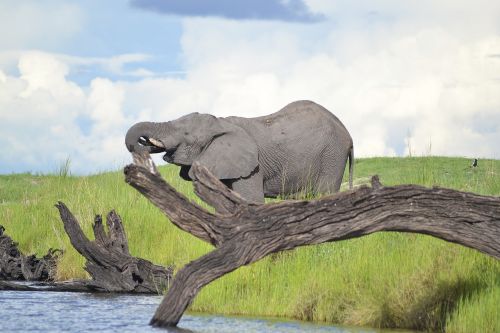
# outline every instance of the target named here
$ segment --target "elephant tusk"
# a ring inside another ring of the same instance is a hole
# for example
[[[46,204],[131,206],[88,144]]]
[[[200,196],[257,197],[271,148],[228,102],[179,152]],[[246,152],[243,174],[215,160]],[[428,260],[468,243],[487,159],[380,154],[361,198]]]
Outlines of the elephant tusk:
[[[148,141],[155,146],[162,148],[165,148],[164,144],[162,142],[152,138],[148,138]]]

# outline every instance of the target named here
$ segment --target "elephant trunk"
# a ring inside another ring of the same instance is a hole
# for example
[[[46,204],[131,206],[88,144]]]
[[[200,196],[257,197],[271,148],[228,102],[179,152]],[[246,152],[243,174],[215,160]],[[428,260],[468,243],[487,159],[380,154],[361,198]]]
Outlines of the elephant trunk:
[[[125,142],[127,149],[131,152],[139,152],[146,151],[150,153],[159,153],[165,150],[161,148],[150,144],[148,144],[148,139],[157,136],[155,135],[158,131],[158,127],[162,125],[160,123],[146,122],[142,122],[134,124],[128,131],[125,138]]]

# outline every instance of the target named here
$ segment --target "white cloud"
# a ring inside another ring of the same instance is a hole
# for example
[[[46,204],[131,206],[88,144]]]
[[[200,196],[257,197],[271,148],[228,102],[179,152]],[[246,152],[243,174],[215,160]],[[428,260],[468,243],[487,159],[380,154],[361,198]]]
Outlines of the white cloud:
[[[115,127],[121,127],[124,121],[124,117],[122,113],[122,106],[125,93],[123,88],[115,84],[108,79],[96,78],[91,83],[87,104],[88,112],[90,117],[96,125],[94,127],[92,133],[97,136],[101,132],[106,132],[111,130]]]
[[[147,69],[139,67],[129,68],[132,65],[136,65],[146,61],[152,59],[152,56],[140,53],[132,53],[109,57],[84,57],[62,54],[50,53],[50,57],[56,60],[65,67],[65,74],[69,74],[70,69],[75,75],[80,72],[87,72],[90,70],[101,72],[106,75],[116,75],[126,77],[135,77],[139,78],[148,77],[161,76],[163,73],[155,73]],[[12,71],[14,67],[19,71],[25,66],[19,63],[21,56],[25,57],[27,53],[38,53],[39,56],[49,53],[32,50],[8,50],[6,51],[0,51],[0,68],[4,68]],[[37,65],[29,61],[29,66],[35,66]],[[178,73],[166,73],[169,74],[180,74]]]
[[[19,78],[0,73],[0,133],[0,144],[3,150],[0,150],[1,170],[45,172],[55,171],[62,161],[69,157],[73,163],[73,170],[80,173],[94,172],[122,164],[127,157],[122,138],[124,129],[127,125],[122,112],[123,90],[107,79],[98,79],[93,80],[89,91],[66,79],[69,67],[52,55],[40,52],[27,52],[22,54],[19,60]],[[80,118],[89,118],[91,128],[90,133],[85,134],[79,123]]]
[[[26,88],[20,95],[20,97],[29,98],[31,94],[42,92],[49,94],[58,103],[62,103],[61,108],[66,108],[67,104],[72,105],[77,101],[83,99],[83,93],[80,88],[75,84],[66,80],[66,77],[69,71],[68,66],[47,53],[30,51],[32,52],[24,52],[19,59],[18,66],[21,80],[27,84]],[[67,110],[73,113],[78,110]]]
[[[2,167],[15,165],[30,166],[31,170],[39,170],[37,166],[47,164],[52,158],[52,146],[63,145],[68,138],[60,135],[55,131],[50,131],[59,125],[64,126],[68,132],[72,133],[75,129],[70,120],[75,116],[68,111],[81,109],[81,101],[75,95],[71,85],[65,86],[63,67],[49,62],[46,68],[57,69],[48,76],[49,80],[44,84],[42,74],[44,66],[43,60],[37,62],[37,70],[30,72],[29,59],[36,59],[36,55],[29,55],[21,60],[25,65],[23,74],[27,78],[17,78],[6,75],[6,79],[0,84],[0,113],[2,121],[0,122],[1,142],[0,160],[2,161]],[[62,84],[62,88],[59,92],[56,86]],[[64,92],[70,92],[69,96]]]

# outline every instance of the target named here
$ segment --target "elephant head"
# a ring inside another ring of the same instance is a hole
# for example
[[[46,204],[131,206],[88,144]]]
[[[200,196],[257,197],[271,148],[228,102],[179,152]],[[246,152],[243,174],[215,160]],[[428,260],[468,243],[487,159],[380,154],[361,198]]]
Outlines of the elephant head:
[[[234,179],[247,177],[258,167],[258,152],[256,143],[242,128],[223,119],[206,114],[193,113],[172,121],[159,123],[149,122],[141,122],[134,125],[128,130],[125,140],[127,148],[130,152],[148,151],[150,153],[165,153],[163,159],[167,162],[181,166],[181,177],[188,180],[194,177],[189,167],[196,161],[208,168],[210,172],[220,179]]]

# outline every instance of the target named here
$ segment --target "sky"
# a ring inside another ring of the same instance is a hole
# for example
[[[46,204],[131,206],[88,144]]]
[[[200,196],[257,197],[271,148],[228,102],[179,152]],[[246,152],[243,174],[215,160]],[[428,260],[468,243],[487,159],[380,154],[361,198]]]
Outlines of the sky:
[[[471,158],[500,158],[500,2],[487,0],[355,1],[293,0],[88,0],[84,1],[58,0],[0,0],[0,174],[27,172],[39,174],[55,173],[69,160],[72,174],[89,174],[120,169],[132,160],[123,141],[127,128],[139,121],[168,121],[192,112],[208,113],[218,116],[254,117],[273,113],[294,100],[307,99],[323,105],[343,122],[353,136],[355,156],[465,156]]]

